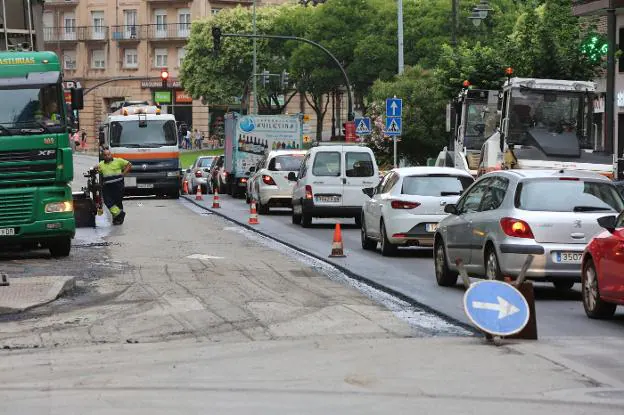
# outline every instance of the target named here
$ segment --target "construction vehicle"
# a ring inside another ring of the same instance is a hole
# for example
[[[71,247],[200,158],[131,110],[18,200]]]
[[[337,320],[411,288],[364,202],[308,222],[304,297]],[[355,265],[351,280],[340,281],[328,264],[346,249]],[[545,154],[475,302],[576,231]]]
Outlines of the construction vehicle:
[[[511,78],[506,80],[500,95],[501,127],[483,144],[479,166],[479,174],[502,169],[558,169],[592,171],[612,178],[614,170],[613,152],[601,148],[592,125],[595,84],[591,82],[526,78]]]
[[[497,119],[498,91],[492,91],[477,89],[471,89],[466,81],[462,90],[459,94],[449,105],[447,112],[447,125],[451,132],[449,143],[440,153],[435,163],[438,167],[452,167],[464,170],[475,176],[477,175],[481,149],[487,138],[493,134],[497,126]]]
[[[132,171],[125,178],[125,195],[155,195],[179,198],[180,192],[180,166],[178,141],[175,118],[173,114],[162,114],[159,107],[150,105],[131,105],[122,107],[108,115],[100,130],[100,148],[109,147],[114,157],[122,158],[131,162],[133,166]],[[103,155],[100,151],[100,161]]]
[[[76,227],[70,183],[73,179],[73,162],[68,133],[68,112],[64,102],[61,65],[57,55],[51,52],[0,52],[0,246],[35,248],[41,247],[48,248],[53,256],[60,257],[69,255]],[[73,88],[71,92],[71,110],[83,109],[83,89]]]

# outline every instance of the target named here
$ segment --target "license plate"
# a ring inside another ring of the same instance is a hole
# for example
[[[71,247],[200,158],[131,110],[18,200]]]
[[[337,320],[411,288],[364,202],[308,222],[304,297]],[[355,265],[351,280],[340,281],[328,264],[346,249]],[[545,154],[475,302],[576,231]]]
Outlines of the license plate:
[[[4,229],[0,229],[0,236],[14,236],[15,234],[15,228],[2,228]]]
[[[155,187],[154,186],[154,184],[138,184],[137,187],[138,188],[146,189],[151,188]]]
[[[321,202],[331,203],[335,203],[340,202],[340,196],[315,196],[316,201]]]
[[[137,186],[137,182],[136,177],[125,177],[124,180],[124,185],[127,187],[135,187]]]
[[[434,232],[437,230],[438,224],[436,223],[434,224],[426,224],[426,231],[429,232],[433,233]]]
[[[555,257],[555,262],[559,263],[563,263],[580,264],[581,262],[582,257],[582,253],[576,252],[556,252]]]

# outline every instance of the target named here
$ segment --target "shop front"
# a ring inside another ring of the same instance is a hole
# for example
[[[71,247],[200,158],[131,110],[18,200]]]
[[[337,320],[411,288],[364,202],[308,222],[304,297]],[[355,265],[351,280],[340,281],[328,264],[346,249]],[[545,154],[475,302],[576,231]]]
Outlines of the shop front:
[[[183,90],[179,81],[175,80],[170,80],[170,88],[166,89],[162,88],[162,81],[159,80],[155,81],[141,81],[141,88],[146,89],[150,89],[153,101],[160,106],[163,113],[173,114],[178,122],[187,124],[189,126],[193,126],[193,100],[191,96]]]

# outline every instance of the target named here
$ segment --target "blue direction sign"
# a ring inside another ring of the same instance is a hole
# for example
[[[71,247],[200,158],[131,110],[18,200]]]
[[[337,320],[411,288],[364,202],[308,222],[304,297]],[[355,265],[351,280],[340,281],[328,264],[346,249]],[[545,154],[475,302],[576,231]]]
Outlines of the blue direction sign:
[[[511,285],[500,281],[487,280],[477,282],[471,285],[464,295],[464,309],[471,322],[480,329],[492,335],[507,336],[520,332],[526,325],[529,319],[529,307],[527,301],[517,289]]]
[[[384,131],[386,135],[391,136],[396,136],[401,135],[402,129],[402,119],[399,117],[386,117],[385,131]]]
[[[354,121],[356,128],[356,134],[359,135],[370,135],[371,133],[371,122],[370,118],[366,117],[364,118],[355,118]]]
[[[387,99],[386,100],[386,117],[401,117],[402,115],[402,99],[398,98],[389,98]]]

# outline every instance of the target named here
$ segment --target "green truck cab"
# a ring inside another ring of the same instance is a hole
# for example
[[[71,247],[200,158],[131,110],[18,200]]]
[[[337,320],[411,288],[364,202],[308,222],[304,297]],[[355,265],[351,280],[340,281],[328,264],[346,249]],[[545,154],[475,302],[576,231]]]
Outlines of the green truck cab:
[[[69,255],[76,228],[70,183],[73,178],[73,162],[67,123],[67,110],[64,98],[61,67],[58,57],[53,52],[0,52],[0,249],[8,247],[36,248],[40,246],[49,249],[53,256],[60,257]],[[72,94],[72,109],[82,109],[82,89],[73,89]]]

